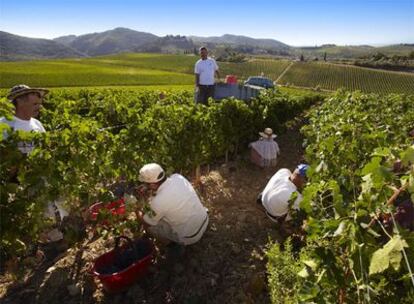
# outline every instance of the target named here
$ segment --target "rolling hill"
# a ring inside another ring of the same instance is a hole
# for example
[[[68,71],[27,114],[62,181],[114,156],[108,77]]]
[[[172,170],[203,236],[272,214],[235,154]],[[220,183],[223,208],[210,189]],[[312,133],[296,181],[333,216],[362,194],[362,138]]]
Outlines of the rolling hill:
[[[140,32],[124,28],[115,28],[115,29],[99,33],[95,33],[78,36],[72,36],[74,35],[59,37],[53,40],[59,42],[60,42],[66,45],[90,56],[94,56],[125,52],[134,52],[139,51],[146,46],[157,41],[160,37],[149,33]]]
[[[3,61],[26,60],[35,59],[58,58],[75,57],[81,57],[85,56],[83,53],[69,46],[64,45],[56,41],[44,39],[29,38],[11,34],[6,32],[0,31],[0,59]]]
[[[337,59],[354,59],[370,56],[379,52],[390,55],[401,55],[406,56],[414,51],[414,44],[404,44],[376,47],[364,45],[356,46],[339,46],[331,44],[311,47],[293,47],[274,39],[257,39],[245,36],[227,34],[217,37],[209,37],[170,35],[160,37],[153,34],[119,27],[114,29],[98,33],[92,33],[78,36],[70,35],[59,37],[52,40],[28,38],[19,36],[4,32],[0,32],[0,60],[5,61],[39,59],[85,57],[106,55],[122,53],[141,52],[179,54],[187,54],[196,52],[198,47],[205,44],[216,53],[228,49],[232,52],[254,55],[293,57],[299,58],[303,54],[307,59],[322,58],[326,52],[328,60]]]

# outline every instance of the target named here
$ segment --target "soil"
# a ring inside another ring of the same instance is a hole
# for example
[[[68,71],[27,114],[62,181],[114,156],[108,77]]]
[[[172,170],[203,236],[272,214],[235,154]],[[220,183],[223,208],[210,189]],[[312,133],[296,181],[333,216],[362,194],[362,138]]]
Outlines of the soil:
[[[123,303],[270,303],[267,287],[266,272],[266,247],[270,240],[281,241],[282,237],[275,224],[268,219],[256,201],[256,197],[273,174],[280,168],[288,168],[292,170],[302,158],[303,153],[302,144],[303,140],[298,130],[301,124],[300,120],[287,128],[286,132],[276,139],[281,149],[281,154],[276,168],[261,169],[250,163],[247,155],[225,165],[216,165],[202,175],[202,184],[198,190],[203,203],[209,210],[210,221],[209,226],[201,241],[191,246],[186,247],[184,254],[178,258],[171,260],[164,254],[159,254],[148,275],[121,294],[111,295],[103,292],[101,283],[88,273],[94,259],[108,250],[112,245],[111,240],[97,239],[87,239],[81,244],[66,251],[52,261],[48,260],[29,273],[22,279],[17,280],[10,274],[0,275],[0,299],[3,304],[16,303]]]

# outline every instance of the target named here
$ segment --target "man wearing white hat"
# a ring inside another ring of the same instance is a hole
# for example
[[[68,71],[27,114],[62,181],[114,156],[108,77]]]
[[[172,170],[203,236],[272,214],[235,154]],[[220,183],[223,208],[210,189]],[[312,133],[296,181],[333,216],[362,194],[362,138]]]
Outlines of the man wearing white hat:
[[[266,214],[269,218],[271,220],[277,223],[280,223],[291,220],[291,210],[299,210],[299,205],[302,200],[302,196],[299,191],[302,189],[306,181],[306,173],[309,166],[306,164],[299,164],[293,173],[288,169],[284,168],[279,170],[269,181],[263,191],[259,196],[257,202],[263,206]],[[296,197],[292,196],[295,192]]]
[[[148,201],[154,214],[144,214],[143,219],[149,226],[150,233],[159,238],[164,239],[183,245],[190,245],[199,241],[206,230],[209,221],[206,208],[203,206],[196,192],[188,180],[181,175],[175,173],[168,178],[161,166],[154,163],[143,166],[140,170],[139,175],[139,180],[147,184],[149,189],[156,193]]]
[[[7,97],[13,104],[15,108],[15,113],[11,121],[4,117],[0,118],[0,123],[4,123],[10,126],[14,130],[21,130],[31,132],[31,131],[44,133],[45,130],[41,122],[35,118],[39,114],[44,96],[48,93],[48,90],[40,88],[31,88],[26,85],[15,85],[10,91]],[[22,142],[18,144],[19,150],[24,154],[30,153],[33,149],[33,143],[27,142]]]
[[[277,157],[280,153],[279,147],[276,141],[274,139],[278,136],[274,134],[272,128],[265,128],[264,132],[259,132],[259,134],[262,137],[258,140],[249,144],[249,146],[251,149],[251,161],[257,165],[261,167],[267,167],[276,166],[277,161]]]

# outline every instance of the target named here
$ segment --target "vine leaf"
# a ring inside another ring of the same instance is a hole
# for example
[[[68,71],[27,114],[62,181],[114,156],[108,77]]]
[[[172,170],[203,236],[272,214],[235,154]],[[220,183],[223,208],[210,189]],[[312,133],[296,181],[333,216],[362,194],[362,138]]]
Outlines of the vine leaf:
[[[382,273],[384,271],[389,268],[390,264],[397,272],[399,270],[402,257],[401,251],[409,246],[408,245],[405,240],[398,235],[396,235],[386,244],[385,244],[383,248],[379,249],[373,254],[370,265],[369,270],[370,275],[378,273]]]

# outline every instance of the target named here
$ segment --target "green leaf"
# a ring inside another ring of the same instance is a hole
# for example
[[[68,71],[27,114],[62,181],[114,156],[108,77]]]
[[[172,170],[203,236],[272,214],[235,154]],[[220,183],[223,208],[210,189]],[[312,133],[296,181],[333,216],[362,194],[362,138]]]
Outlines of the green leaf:
[[[410,147],[407,150],[402,153],[401,157],[403,165],[407,166],[410,163],[414,163],[414,145]]]
[[[399,235],[395,235],[387,244],[385,244],[383,248],[379,249],[373,254],[370,265],[369,270],[370,275],[378,273],[382,273],[384,271],[389,268],[390,264],[395,270],[399,270],[400,264],[402,257],[401,251],[408,246],[405,240],[400,237]]]
[[[315,271],[317,267],[317,263],[313,260],[305,260],[303,263],[307,266],[311,268],[314,272]]]
[[[303,278],[305,278],[309,277],[309,273],[307,269],[307,267],[305,267],[298,273],[298,277],[299,276]]]

